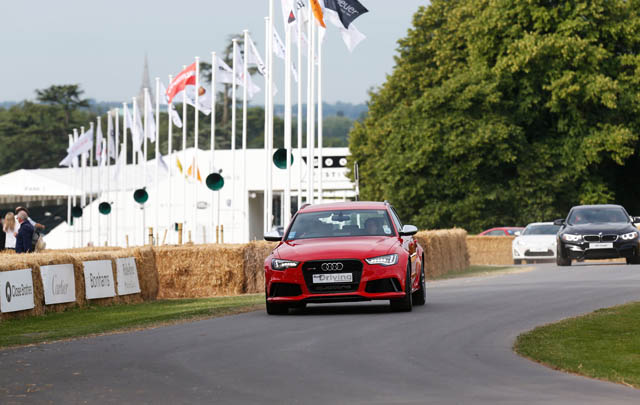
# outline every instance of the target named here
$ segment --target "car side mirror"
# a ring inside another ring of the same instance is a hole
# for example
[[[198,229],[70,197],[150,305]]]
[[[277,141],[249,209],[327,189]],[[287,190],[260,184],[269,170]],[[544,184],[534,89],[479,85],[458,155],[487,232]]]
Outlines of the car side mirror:
[[[552,223],[557,226],[561,226],[565,224],[565,219],[557,219]]]
[[[639,224],[640,222],[640,217],[636,216],[637,217],[632,217],[632,222],[635,224]]]
[[[515,231],[514,234],[516,236],[520,236],[521,234],[521,232],[519,231]]]
[[[410,225],[404,225],[399,233],[401,237],[402,236],[409,236],[414,235],[418,232],[418,228],[416,226]]]
[[[282,240],[282,236],[276,231],[270,231],[264,234],[264,239],[267,241],[274,242],[278,242]]]

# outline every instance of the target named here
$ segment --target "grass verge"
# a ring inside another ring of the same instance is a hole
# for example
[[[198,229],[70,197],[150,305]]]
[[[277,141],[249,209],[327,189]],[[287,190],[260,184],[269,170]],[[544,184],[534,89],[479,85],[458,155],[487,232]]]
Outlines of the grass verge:
[[[59,313],[53,313],[38,317],[1,321],[0,326],[0,347],[6,347],[37,343],[118,331],[157,326],[165,324],[197,319],[221,316],[254,310],[264,305],[264,294],[256,294],[231,297],[192,299],[160,300],[130,305],[96,306],[80,309],[74,309]]]
[[[590,314],[539,327],[518,337],[513,349],[519,354],[553,368],[578,374],[640,388],[640,301],[611,308],[601,309]]]
[[[478,265],[473,265],[462,271],[441,275],[429,280],[440,280],[464,277],[472,277],[492,275],[496,275],[510,272],[514,271],[518,271],[527,269],[527,267],[523,266],[519,268],[516,268],[512,266],[500,266]]]

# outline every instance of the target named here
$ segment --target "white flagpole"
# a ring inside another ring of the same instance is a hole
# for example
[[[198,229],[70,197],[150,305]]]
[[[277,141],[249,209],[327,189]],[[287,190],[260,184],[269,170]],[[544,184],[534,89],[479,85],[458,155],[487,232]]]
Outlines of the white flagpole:
[[[314,111],[313,100],[314,53],[313,49],[314,39],[313,35],[314,31],[314,18],[312,8],[308,6],[308,35],[307,66],[307,112],[306,110],[307,123],[307,203],[313,203],[313,198],[314,192],[313,185],[314,163],[314,153],[313,149],[314,143],[313,112]]]
[[[186,175],[187,165],[186,152],[187,130],[187,115],[186,92],[186,88],[182,91],[183,97],[183,111],[182,122],[183,125],[182,130],[182,158],[183,156],[182,165],[183,189],[183,233],[186,229],[187,209],[187,201],[186,197],[187,191],[187,182]],[[186,69],[186,65],[183,65],[183,70]]]
[[[297,17],[297,30],[298,52],[297,54],[299,78],[297,84],[297,126],[298,160],[298,193],[297,200],[299,210],[302,205],[302,179],[303,175],[302,143],[302,82],[303,75],[302,70],[302,26],[300,16],[299,14]]]
[[[232,169],[232,225],[230,231],[230,241],[235,242],[234,237],[234,229],[236,225],[235,218],[235,214],[237,205],[236,196],[236,97],[237,65],[236,55],[237,51],[237,40],[235,37],[232,41],[233,46],[232,87],[232,129],[231,133]]]
[[[127,134],[127,127],[126,123],[128,111],[127,103],[123,103],[123,150],[124,162],[122,162],[121,171],[121,187],[122,193],[121,200],[123,212],[122,218],[123,220],[123,225],[127,224],[128,212],[128,205],[130,205],[126,203],[126,194],[128,186],[127,165],[128,155]],[[133,159],[134,153],[132,156],[132,168],[133,166]],[[134,177],[132,176],[129,174],[130,177]]]
[[[109,140],[111,135],[107,129],[106,143],[106,147],[107,183],[106,200],[109,204],[111,200],[111,167],[110,163],[111,159],[110,154],[111,153]],[[111,245],[111,221],[113,217],[110,213],[106,218],[106,224],[107,230],[106,241],[108,245]],[[108,123],[112,123],[109,125],[113,125],[113,119],[111,110],[107,111],[108,119]],[[113,127],[110,128],[113,130]]]
[[[150,101],[149,89],[145,87],[144,92],[144,103],[143,101],[144,109],[144,113],[143,117],[144,121],[143,125],[144,125],[143,130],[144,134],[143,139],[144,144],[143,149],[143,157],[142,161],[143,167],[143,184],[146,189],[148,180],[147,177],[148,155],[148,148],[147,148],[149,128],[148,125],[148,112],[147,105]],[[145,204],[142,204],[142,241],[141,245],[146,245],[146,209]]]
[[[244,36],[243,41],[244,52],[243,69],[243,112],[242,135],[242,234],[242,243],[248,242],[248,205],[247,174],[246,176],[247,166],[246,162],[247,156],[247,108],[248,86],[248,56],[250,51],[249,48],[249,40],[248,29],[243,31]]]
[[[92,243],[92,224],[93,210],[91,206],[93,199],[93,157],[96,145],[95,138],[96,140],[96,132],[94,129],[94,124],[92,121],[90,124],[90,128],[92,131],[92,138],[94,141],[90,152],[89,159],[89,205],[89,226],[88,243]]]
[[[318,199],[319,203],[323,203],[323,116],[322,93],[322,39],[318,32],[322,27],[318,27],[317,46],[318,63],[317,70],[317,100],[318,104],[317,108],[318,146],[319,166]]]
[[[212,60],[211,65],[211,108],[210,153],[210,158],[209,173],[213,173],[214,169],[215,139],[215,132],[216,114],[215,110],[216,102],[216,71],[217,69],[216,52],[212,52],[211,55]],[[215,223],[214,216],[215,194],[220,193],[220,189],[216,192],[211,192],[210,221],[211,228],[210,235],[212,235],[212,244],[215,240]],[[219,206],[217,208],[219,211]]]
[[[73,189],[69,191],[68,195],[67,204],[67,225],[70,227],[69,232],[71,232],[71,236],[73,237],[73,233],[71,227],[71,193],[75,191],[75,183],[73,174],[73,170],[74,164],[70,162],[68,168],[69,168],[68,172],[69,178],[69,184],[73,184]],[[73,144],[73,134],[68,134],[69,142],[69,151]],[[67,244],[69,241],[69,237],[67,237]],[[73,245],[73,242],[70,244]]]
[[[159,171],[160,164],[159,160],[160,152],[159,147],[160,141],[159,132],[160,126],[159,105],[160,81],[159,77],[156,77],[155,106],[155,158],[156,162],[155,173],[155,220],[154,229],[156,237],[156,245],[158,244],[158,240],[160,233],[159,225],[160,223],[159,217],[161,200],[160,198]]]
[[[98,201],[101,201],[103,196],[102,179],[101,173],[102,171],[102,150],[101,150],[99,159],[100,160],[96,159],[97,166],[98,182],[98,192],[97,190]],[[96,246],[100,246],[101,242],[101,215],[102,214],[98,213],[97,220],[97,231]],[[96,131],[96,145],[100,144],[100,148],[103,147],[102,143],[102,139],[98,139],[97,132],[101,132],[101,118],[102,117],[98,116],[96,125],[98,129]],[[93,230],[91,228],[90,232]]]
[[[199,121],[199,68],[199,57],[195,56],[196,67],[195,88],[195,97],[194,140],[193,174],[193,196],[194,200],[193,213],[193,223],[192,227],[193,233],[193,238],[194,244],[197,240],[197,215],[198,207],[197,209],[198,195],[198,168],[197,159],[198,155]]]
[[[84,169],[82,165],[83,155],[79,155],[78,157],[74,159],[76,163],[76,172],[74,176],[74,186],[75,192],[73,206],[78,205],[82,209],[82,201],[80,197],[77,192],[78,187],[77,186],[78,182],[77,169],[80,169],[81,184],[80,189],[82,193],[83,188],[84,174]],[[77,242],[76,237],[78,225],[78,220],[74,219],[73,231],[74,235],[74,248],[82,245],[83,244],[78,245]],[[79,135],[76,128],[74,128],[74,144],[78,139]],[[80,222],[82,225],[82,218],[80,218]]]
[[[80,207],[82,210],[81,222],[80,227],[80,247],[84,247],[84,223],[85,221],[84,208],[86,205],[87,198],[86,193],[86,166],[87,164],[86,153],[81,154],[81,167],[82,165],[81,174],[81,194],[82,194]],[[85,134],[83,125],[80,129],[80,136]]]
[[[268,123],[267,127],[268,133],[268,214],[268,230],[270,230],[273,225],[272,217],[273,213],[273,165],[272,161],[273,151],[273,107],[274,109],[273,100],[273,59],[274,17],[274,0],[269,0],[269,21],[268,19],[269,34],[267,38],[268,48],[268,81]]]
[[[289,224],[291,217],[291,153],[292,135],[291,131],[292,119],[291,70],[292,59],[291,50],[291,25],[287,23],[285,25],[285,101],[284,124],[284,146],[286,150],[286,172],[287,178],[285,187],[283,207],[284,205],[284,213],[283,224],[285,228]]]
[[[134,168],[133,183],[132,191],[136,190],[139,186],[140,176],[139,164],[141,159],[141,155],[139,151],[139,145],[134,145],[141,140],[138,138],[144,134],[139,134],[139,129],[137,125],[138,119],[137,102],[136,97],[132,97],[132,109],[133,109],[131,126],[132,140],[133,170]],[[138,217],[135,213],[135,206],[134,204],[133,212],[134,230],[132,233],[132,243],[138,244],[139,231],[138,224]],[[136,137],[134,137],[134,133],[138,133]]]
[[[113,215],[114,231],[112,235],[112,246],[118,246],[118,239],[119,219],[120,215],[118,214],[121,191],[122,183],[116,180],[116,185],[115,187],[117,199],[115,199],[114,204]],[[123,171],[126,169],[126,165],[122,168],[122,163],[118,161],[120,157],[120,145],[119,122],[119,109],[115,107],[114,111],[115,127],[115,158],[116,168],[119,163],[120,170]]]
[[[269,173],[271,162],[271,158],[269,154],[268,129],[269,93],[268,78],[270,70],[269,58],[271,57],[269,43],[273,41],[268,41],[270,32],[269,29],[269,17],[265,17],[265,51],[266,63],[264,101],[264,142],[265,164],[265,178],[263,200],[264,217],[263,220],[263,232],[265,233],[269,231],[270,221],[270,205],[269,200],[270,196],[268,187],[270,175]]]
[[[168,194],[168,217],[167,215],[168,222],[169,236],[172,235],[171,229],[172,221],[172,207],[173,203],[172,190],[172,185],[173,181],[172,176],[173,166],[174,164],[173,157],[172,136],[173,120],[171,115],[172,113],[172,101],[168,105],[168,147],[167,154],[169,161],[169,169]],[[173,78],[172,75],[168,75],[169,83],[171,83]],[[169,238],[171,242],[171,236]]]

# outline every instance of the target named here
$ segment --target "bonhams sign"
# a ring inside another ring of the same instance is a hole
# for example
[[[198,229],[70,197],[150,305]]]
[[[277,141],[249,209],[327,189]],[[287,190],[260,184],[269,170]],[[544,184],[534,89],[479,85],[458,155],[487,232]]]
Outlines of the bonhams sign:
[[[118,295],[124,295],[138,293],[142,292],[140,291],[137,269],[135,259],[131,256],[126,258],[117,258],[116,261],[118,288]]]
[[[2,289],[0,296],[0,308],[1,312],[11,312],[31,309],[34,308],[34,292],[31,269],[25,269],[12,271],[0,272],[0,285]]]
[[[99,260],[97,261],[91,261],[83,262],[85,283],[86,299],[94,299],[111,297],[115,297],[115,285],[113,275],[111,260]]]
[[[75,290],[75,284],[74,269],[72,264],[61,264],[57,265],[41,266],[41,274],[44,290],[45,305],[49,305],[76,301]]]

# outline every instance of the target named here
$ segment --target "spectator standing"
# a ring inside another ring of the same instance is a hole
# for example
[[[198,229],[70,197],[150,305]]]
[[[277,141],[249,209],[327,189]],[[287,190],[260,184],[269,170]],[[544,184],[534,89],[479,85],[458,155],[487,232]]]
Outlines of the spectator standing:
[[[6,233],[5,233],[3,228],[4,222],[4,218],[2,217],[0,217],[0,251],[1,251],[5,249],[6,237]]]
[[[16,253],[28,253],[33,252],[33,246],[32,242],[34,231],[34,227],[28,220],[28,216],[25,211],[21,211],[17,216],[18,222],[20,223],[20,227],[16,239]]]
[[[29,213],[27,209],[25,207],[19,206],[15,208],[15,215],[17,215],[21,212],[25,212],[26,213],[28,222],[33,226],[35,230],[41,231],[45,229],[45,226],[41,224],[37,223],[31,218],[29,217]]]
[[[15,215],[11,212],[9,212],[5,215],[3,227],[2,229],[5,235],[5,249],[15,250],[16,244],[16,234],[18,230],[18,226],[16,224]]]

